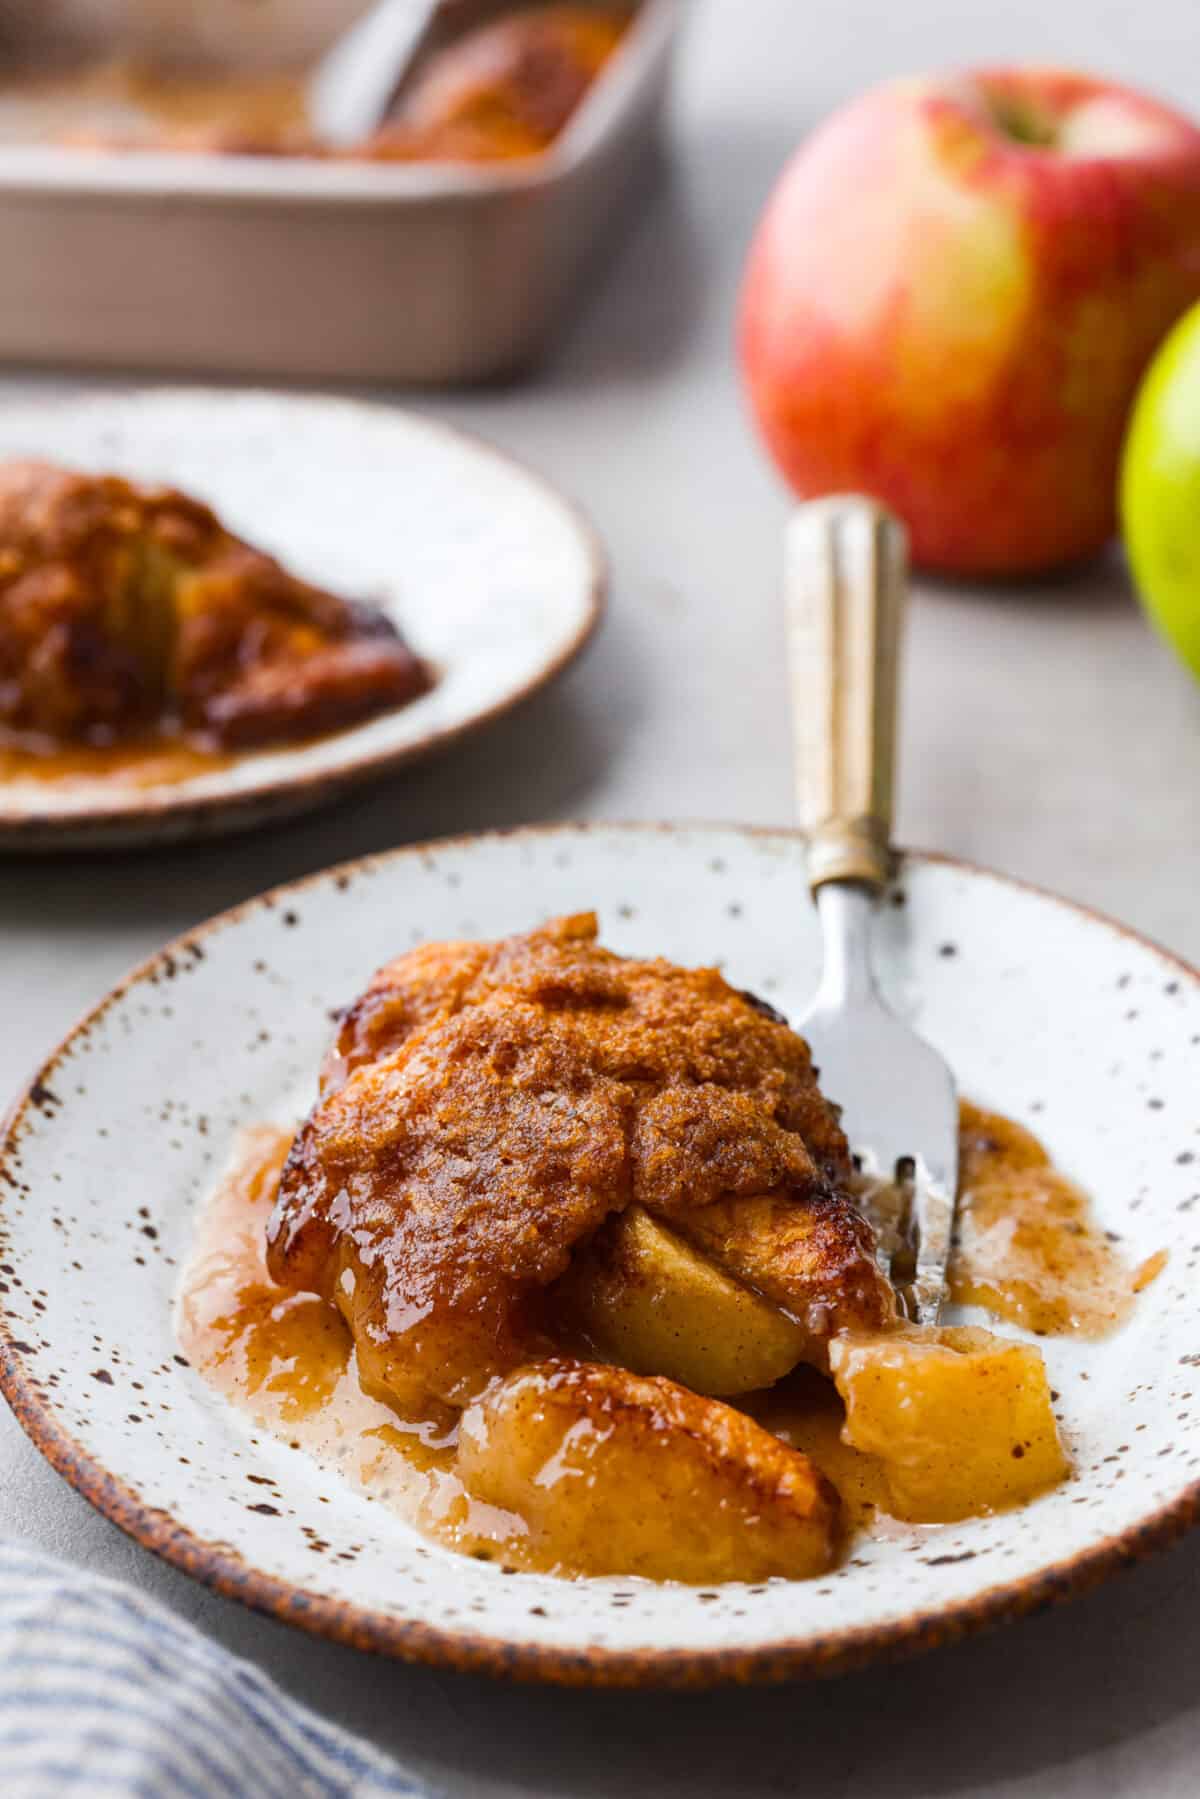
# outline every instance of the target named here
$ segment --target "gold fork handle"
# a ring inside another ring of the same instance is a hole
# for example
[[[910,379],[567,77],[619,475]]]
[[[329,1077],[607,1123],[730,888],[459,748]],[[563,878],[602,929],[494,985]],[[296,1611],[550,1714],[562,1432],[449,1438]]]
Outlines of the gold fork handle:
[[[879,891],[890,873],[899,650],[906,593],[906,537],[902,525],[889,512],[866,497],[844,496],[809,503],[796,510],[787,532],[785,602],[799,821],[809,838],[809,881],[813,892],[829,881],[855,881]]]

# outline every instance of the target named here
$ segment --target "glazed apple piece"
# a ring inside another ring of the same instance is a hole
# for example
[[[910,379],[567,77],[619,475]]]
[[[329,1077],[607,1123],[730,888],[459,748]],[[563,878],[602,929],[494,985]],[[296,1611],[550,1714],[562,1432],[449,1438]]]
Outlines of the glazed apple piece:
[[[883,1335],[846,1333],[831,1344],[830,1361],[835,1384],[846,1406],[845,1442],[880,1459],[885,1473],[893,1516],[912,1522],[948,1522],[994,1512],[1022,1503],[1061,1481],[1071,1471],[1057,1432],[1044,1362],[1036,1348],[974,1328],[924,1328],[911,1326]]]
[[[677,1225],[696,1249],[794,1320],[804,1335],[800,1358],[823,1371],[828,1369],[829,1343],[838,1331],[887,1329],[896,1319],[895,1293],[878,1265],[875,1234],[861,1211],[841,1192],[816,1193],[801,1207],[786,1190],[772,1189],[750,1194],[725,1196],[680,1215]]]
[[[661,1374],[703,1395],[736,1395],[769,1387],[789,1372],[804,1355],[809,1334],[774,1306],[742,1284],[637,1205],[608,1223],[576,1258],[558,1290],[564,1320],[579,1331],[607,1358],[639,1374]]]
[[[499,1381],[463,1413],[457,1471],[475,1498],[517,1514],[525,1521],[540,1557],[574,1574],[620,1574],[695,1584],[813,1576],[831,1566],[837,1543],[839,1504],[835,1491],[807,1456],[785,1445],[741,1413],[662,1378],[639,1377],[623,1369],[569,1361],[530,1365]]]

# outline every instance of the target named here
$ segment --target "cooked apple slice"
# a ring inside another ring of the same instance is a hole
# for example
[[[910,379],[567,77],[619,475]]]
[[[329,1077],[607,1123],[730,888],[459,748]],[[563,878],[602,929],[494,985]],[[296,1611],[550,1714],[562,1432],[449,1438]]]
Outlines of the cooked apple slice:
[[[638,1205],[611,1220],[573,1264],[559,1288],[566,1317],[584,1333],[599,1353],[640,1374],[661,1374],[703,1395],[733,1395],[768,1387],[792,1369],[804,1353],[809,1334],[779,1310],[731,1276]]]
[[[1058,1436],[1044,1363],[1036,1348],[977,1329],[906,1327],[884,1335],[846,1333],[831,1344],[830,1360],[836,1386],[846,1406],[845,1441],[880,1460],[885,1472],[893,1515],[911,1522],[948,1522],[1011,1507],[1060,1482],[1070,1467]]]
[[[462,1415],[457,1469],[470,1494],[485,1503],[503,1508],[524,1519],[541,1557],[574,1573],[621,1574],[693,1584],[805,1577],[825,1571],[835,1554],[839,1508],[836,1492],[806,1455],[783,1444],[740,1412],[660,1378],[640,1377],[621,1368],[560,1360],[528,1366],[497,1382]]]

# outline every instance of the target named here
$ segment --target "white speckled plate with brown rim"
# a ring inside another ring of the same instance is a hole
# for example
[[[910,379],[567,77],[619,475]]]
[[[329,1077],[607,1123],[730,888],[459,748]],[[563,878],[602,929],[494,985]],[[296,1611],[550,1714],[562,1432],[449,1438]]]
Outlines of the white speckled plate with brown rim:
[[[600,617],[606,577],[603,551],[581,515],[540,477],[484,442],[427,418],[371,402],[248,391],[170,388],[4,407],[0,414],[0,459],[36,456],[73,467],[172,484],[210,503],[228,526],[315,583],[382,606],[438,675],[431,693],[357,727],[303,743],[240,753],[227,764],[153,785],[25,777],[0,781],[0,852],[114,848],[242,830],[310,808],[363,781],[440,750],[536,693],[582,650]]]
[[[423,939],[513,933],[553,914],[595,906],[613,948],[723,966],[730,978],[795,1016],[817,975],[818,944],[796,836],[726,827],[565,826],[402,849],[280,889],[200,927],[136,971],[71,1034],[12,1113],[0,1155],[0,1359],[4,1392],[30,1435],[65,1476],[133,1536],[221,1591],[319,1633],[410,1658],[565,1682],[687,1685],[834,1671],[953,1638],[1081,1589],[1175,1537],[1200,1515],[1200,1325],[1194,1294],[1200,1243],[1200,974],[1103,918],[991,873],[921,854],[905,857],[876,935],[879,971],[892,1000],[949,1056],[966,1094],[1034,1127],[1135,1259],[1167,1247],[1170,1259],[1120,1334],[1099,1342],[1043,1342],[1077,1472],[1063,1487],[1012,1514],[860,1541],[834,1575],[809,1581],[699,1589],[615,1579],[569,1582],[500,1570],[441,1549],[232,1410],[176,1359],[171,1300],[196,1213],[246,1123],[295,1120],[310,1103],[332,1008],[355,995],[377,963]]]

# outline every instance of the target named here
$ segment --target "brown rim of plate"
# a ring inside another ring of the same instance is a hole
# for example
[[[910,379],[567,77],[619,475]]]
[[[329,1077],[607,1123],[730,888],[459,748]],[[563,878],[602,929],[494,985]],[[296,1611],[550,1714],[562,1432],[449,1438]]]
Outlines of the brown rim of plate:
[[[1083,1592],[1173,1543],[1200,1521],[1200,1479],[1187,1484],[1174,1499],[1127,1529],[1021,1580],[995,1585],[958,1604],[913,1613],[892,1623],[834,1631],[752,1648],[692,1650],[580,1649],[526,1643],[395,1617],[306,1589],[250,1567],[226,1543],[206,1542],[105,1470],[58,1422],[30,1377],[6,1316],[0,1308],[0,1390],[27,1435],[56,1470],[97,1509],[136,1541],[217,1592],[266,1615],[351,1647],[438,1667],[572,1687],[690,1689],[833,1676],[954,1643],[993,1625],[1030,1615]],[[367,855],[268,890],[190,929],[133,969],[70,1030],[8,1112],[0,1137],[0,1182],[12,1177],[7,1163],[18,1145],[23,1119],[65,1055],[127,992],[205,939],[257,908],[270,908],[311,886],[404,859],[482,841],[607,831],[677,832],[731,830],[745,836],[801,840],[801,833],[783,828],[712,824],[596,821],[461,834]],[[1200,969],[1107,915],[1036,885],[947,854],[904,849],[899,859],[944,864],[1050,900],[1150,950],[1171,970],[1200,985]]]
[[[67,812],[50,810],[7,812],[0,794],[0,849],[20,848],[21,840],[49,832],[66,836],[76,830],[83,837],[94,828],[132,826],[167,817],[201,826],[216,815],[227,820],[274,805],[315,805],[404,766],[442,752],[507,716],[555,681],[587,648],[605,617],[610,577],[608,556],[600,536],[581,506],[529,463],[471,431],[411,409],[373,400],[323,395],[299,395],[305,405],[315,402],[325,407],[400,413],[432,431],[459,441],[518,472],[550,498],[573,523],[586,556],[590,578],[583,620],[569,641],[523,685],[494,704],[456,724],[433,729],[416,742],[352,757],[341,765],[307,777],[284,776],[235,792],[218,792],[199,798],[189,797],[185,781],[156,790],[121,790],[114,801]],[[200,388],[201,393],[231,392],[238,398],[269,390]],[[297,745],[263,745],[258,753],[285,755]],[[333,731],[308,742],[326,742],[350,733]],[[148,396],[181,390],[157,386],[145,391]],[[57,403],[74,409],[80,402],[65,400]]]

